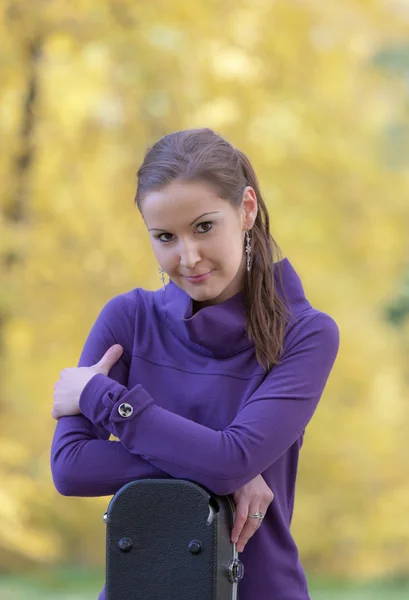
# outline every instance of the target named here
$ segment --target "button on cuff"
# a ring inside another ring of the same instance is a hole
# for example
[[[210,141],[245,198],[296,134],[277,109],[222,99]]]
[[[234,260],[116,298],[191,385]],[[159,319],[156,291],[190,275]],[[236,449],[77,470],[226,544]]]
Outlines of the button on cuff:
[[[122,423],[124,425],[126,419],[129,423],[133,420],[150,405],[154,405],[154,401],[147,391],[139,384],[126,393],[125,396],[120,397],[115,404],[110,410],[110,421],[114,424],[118,424]],[[132,409],[132,413],[129,413],[126,417],[122,416],[122,408],[120,411],[120,405],[129,405]]]
[[[131,416],[133,412],[133,406],[128,403],[121,403],[118,407],[118,412],[120,416],[126,418]]]

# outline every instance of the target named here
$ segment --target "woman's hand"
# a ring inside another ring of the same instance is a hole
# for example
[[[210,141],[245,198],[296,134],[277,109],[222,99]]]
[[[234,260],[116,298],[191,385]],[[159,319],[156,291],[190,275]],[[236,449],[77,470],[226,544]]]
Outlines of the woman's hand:
[[[98,363],[89,367],[80,367],[63,369],[60,374],[60,378],[54,386],[54,402],[52,412],[52,417],[57,420],[61,417],[80,414],[79,405],[79,400],[82,392],[89,380],[95,375],[101,373],[107,375],[113,366],[119,359],[122,354],[123,350],[122,346],[116,344],[110,347]]]
[[[242,552],[247,542],[257,530],[261,523],[259,519],[248,517],[248,515],[259,512],[266,513],[268,507],[274,498],[274,494],[265,482],[262,476],[258,476],[238,490],[233,495],[236,506],[236,512],[234,524],[232,532],[232,542],[237,544],[237,548],[238,552]]]

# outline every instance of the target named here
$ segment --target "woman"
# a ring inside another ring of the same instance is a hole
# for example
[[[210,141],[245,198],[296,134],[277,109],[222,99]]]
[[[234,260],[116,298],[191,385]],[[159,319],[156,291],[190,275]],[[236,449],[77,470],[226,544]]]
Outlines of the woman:
[[[253,169],[246,156],[208,128],[176,132],[162,138],[149,149],[138,172],[136,202],[151,237],[152,246],[162,273],[169,274],[169,284],[153,292],[139,287],[110,299],[102,310],[87,339],[77,368],[63,370],[55,388],[53,415],[58,421],[52,447],[51,467],[56,488],[63,495],[96,496],[113,494],[128,481],[146,477],[185,478],[203,485],[216,494],[234,494],[237,515],[232,533],[246,573],[239,586],[240,600],[308,600],[307,582],[290,529],[299,452],[306,426],[315,411],[338,352],[340,331],[332,317],[310,306],[298,275],[287,258],[276,261],[281,252],[269,232],[269,216]],[[113,433],[121,442],[107,440]]]

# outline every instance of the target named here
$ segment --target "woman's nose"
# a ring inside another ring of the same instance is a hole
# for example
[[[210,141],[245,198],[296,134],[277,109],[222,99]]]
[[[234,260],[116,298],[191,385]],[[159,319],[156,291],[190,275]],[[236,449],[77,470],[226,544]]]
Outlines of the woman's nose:
[[[196,243],[188,242],[181,243],[179,248],[180,258],[180,265],[185,268],[189,268],[190,269],[194,267],[196,263],[200,260],[199,252]]]

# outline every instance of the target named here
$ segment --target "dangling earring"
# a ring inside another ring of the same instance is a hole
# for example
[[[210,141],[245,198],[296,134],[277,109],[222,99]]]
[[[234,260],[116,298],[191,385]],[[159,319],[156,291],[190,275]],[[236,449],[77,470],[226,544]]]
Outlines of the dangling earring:
[[[162,281],[163,285],[163,290],[165,291],[166,287],[165,289],[165,277],[164,273],[165,273],[162,267],[161,266],[158,270],[161,276]]]
[[[246,235],[246,243],[247,263],[247,271],[250,271],[250,267],[251,247],[251,241],[250,236],[248,230],[245,231]]]

